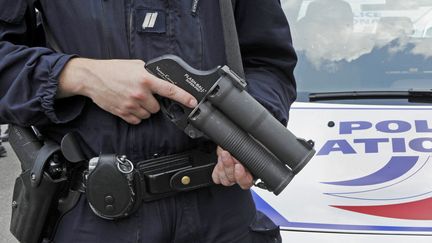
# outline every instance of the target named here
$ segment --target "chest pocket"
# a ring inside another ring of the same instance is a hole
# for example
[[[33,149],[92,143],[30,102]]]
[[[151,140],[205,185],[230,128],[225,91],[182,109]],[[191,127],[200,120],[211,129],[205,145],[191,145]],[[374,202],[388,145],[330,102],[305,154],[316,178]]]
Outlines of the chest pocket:
[[[130,36],[129,42],[132,57],[142,59],[146,61],[165,54],[174,54],[180,56],[192,65],[198,68],[200,67],[202,58],[202,40],[200,16],[191,14],[191,1],[165,0],[155,0],[149,1],[139,0],[135,0],[133,9],[131,9]]]
[[[56,42],[58,49],[65,53],[77,54],[83,57],[104,59],[113,58],[127,58],[128,53],[124,31],[125,25],[124,5],[123,1],[113,0],[103,1],[105,0],[37,0],[40,4],[40,10],[44,16],[43,20],[44,26],[51,37],[51,42]]]

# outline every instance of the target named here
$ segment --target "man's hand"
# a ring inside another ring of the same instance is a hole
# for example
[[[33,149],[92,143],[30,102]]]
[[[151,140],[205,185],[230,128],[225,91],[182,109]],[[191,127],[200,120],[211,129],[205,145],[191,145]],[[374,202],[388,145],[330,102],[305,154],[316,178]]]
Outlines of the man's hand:
[[[253,178],[250,172],[248,172],[244,166],[240,164],[238,160],[231,156],[229,152],[226,151],[219,147],[217,149],[218,161],[213,171],[212,176],[213,181],[217,184],[221,184],[225,186],[231,186],[237,183],[243,189],[249,189],[253,184]]]
[[[160,106],[154,95],[155,94],[171,99],[191,108],[197,105],[197,100],[193,96],[182,89],[168,82],[158,78],[149,73],[144,67],[145,63],[140,60],[99,60],[80,58],[73,58],[67,63],[60,76],[57,98],[61,98],[76,95],[83,95],[89,97],[101,108],[119,117],[132,124],[139,124],[142,119],[146,119],[160,110]]]

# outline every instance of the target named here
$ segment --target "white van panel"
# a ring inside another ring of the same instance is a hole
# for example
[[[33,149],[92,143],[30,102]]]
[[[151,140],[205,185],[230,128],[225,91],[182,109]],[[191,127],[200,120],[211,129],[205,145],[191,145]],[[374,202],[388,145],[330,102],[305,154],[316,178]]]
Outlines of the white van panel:
[[[268,215],[283,229],[309,231],[359,233],[356,237],[366,239],[365,233],[400,235],[432,235],[432,157],[432,106],[387,106],[299,103],[295,103],[291,110],[289,128],[298,137],[314,140],[317,154],[293,180],[279,196],[260,189],[254,189],[257,207]],[[312,238],[327,237],[334,234],[311,234]],[[385,238],[386,242],[391,238],[378,236],[377,240]],[[343,234],[337,237],[352,237]],[[432,243],[432,238],[427,238]],[[296,235],[301,233],[289,233]]]

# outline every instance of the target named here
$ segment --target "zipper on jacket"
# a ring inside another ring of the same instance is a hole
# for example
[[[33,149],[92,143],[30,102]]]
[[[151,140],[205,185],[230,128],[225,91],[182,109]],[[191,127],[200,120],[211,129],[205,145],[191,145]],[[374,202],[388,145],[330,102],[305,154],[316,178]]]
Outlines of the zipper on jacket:
[[[102,29],[103,39],[107,40],[107,39],[109,35],[108,30],[106,24],[106,16],[104,2],[107,0],[100,0],[101,9],[102,17]],[[110,47],[110,43],[109,41],[105,41],[104,43],[108,56],[108,58],[110,58],[112,57]]]
[[[128,13],[128,25],[127,36],[129,51],[129,58],[133,58],[132,55],[133,51],[132,48],[132,34],[133,24],[133,14],[134,14],[133,10],[134,0],[129,0]]]
[[[197,11],[199,6],[199,0],[192,0],[192,4],[191,11],[192,16],[196,17],[195,16],[197,15]]]

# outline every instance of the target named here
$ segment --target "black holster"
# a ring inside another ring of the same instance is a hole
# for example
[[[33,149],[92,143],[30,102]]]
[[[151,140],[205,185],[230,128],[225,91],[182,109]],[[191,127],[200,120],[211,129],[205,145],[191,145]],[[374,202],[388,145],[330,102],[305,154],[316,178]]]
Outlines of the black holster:
[[[24,172],[16,179],[13,193],[12,214],[10,228],[11,233],[21,242],[30,243],[36,243],[41,241],[44,234],[44,229],[50,213],[56,205],[55,200],[61,186],[65,182],[65,178],[54,180],[45,172],[38,187],[34,188],[31,184],[31,177],[30,169]]]
[[[68,195],[69,187],[71,183],[67,180],[68,176],[72,174],[72,170],[66,169],[65,162],[59,145],[50,141],[41,142],[30,127],[25,128],[14,126],[10,126],[9,139],[11,145],[17,156],[20,161],[22,172],[18,177],[15,182],[13,194],[12,209],[10,228],[11,233],[16,237],[18,241],[26,243],[37,243],[42,241],[44,237],[51,236],[57,220],[61,213],[58,206],[63,206],[63,210],[67,210],[64,203],[59,205],[59,199]]]

